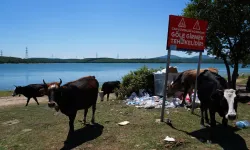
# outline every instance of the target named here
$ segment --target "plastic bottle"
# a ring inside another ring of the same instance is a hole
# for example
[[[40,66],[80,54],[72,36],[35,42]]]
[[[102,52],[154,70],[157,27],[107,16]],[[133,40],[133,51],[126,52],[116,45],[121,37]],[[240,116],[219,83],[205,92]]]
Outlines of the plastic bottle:
[[[250,122],[246,120],[242,121],[238,121],[236,122],[236,126],[239,128],[245,128],[250,126]]]

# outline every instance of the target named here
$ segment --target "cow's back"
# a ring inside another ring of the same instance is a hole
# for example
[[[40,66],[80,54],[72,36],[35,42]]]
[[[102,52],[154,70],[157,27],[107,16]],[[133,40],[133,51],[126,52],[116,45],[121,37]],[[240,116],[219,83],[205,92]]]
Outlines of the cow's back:
[[[109,82],[104,82],[103,86],[102,84],[102,89],[101,90],[105,92],[103,93],[112,93],[115,88],[119,88],[120,82],[121,81],[107,81]]]
[[[205,70],[205,71],[199,74],[197,81],[197,90],[198,98],[202,101],[210,101],[210,98],[213,92],[215,92],[216,89],[223,89],[227,88],[227,83],[225,79],[218,74],[210,71],[209,70]]]
[[[44,92],[40,92],[43,91],[45,87],[44,86],[43,84],[30,84],[28,85],[23,87],[23,95],[27,97],[39,97],[44,96]]]
[[[188,70],[183,72],[182,82],[186,82],[187,84],[194,85],[196,80],[197,70],[195,69],[191,70]],[[214,68],[209,68],[205,69],[200,69],[200,74],[204,72],[204,70],[208,70],[210,71],[218,74],[218,69]]]
[[[78,109],[88,108],[94,104],[96,103],[98,94],[99,82],[92,76],[87,76],[89,77],[84,77],[79,79],[75,81],[69,82],[64,85],[61,87],[64,92],[64,97],[63,95],[64,100],[66,100],[68,104],[73,106],[71,107],[74,107]]]

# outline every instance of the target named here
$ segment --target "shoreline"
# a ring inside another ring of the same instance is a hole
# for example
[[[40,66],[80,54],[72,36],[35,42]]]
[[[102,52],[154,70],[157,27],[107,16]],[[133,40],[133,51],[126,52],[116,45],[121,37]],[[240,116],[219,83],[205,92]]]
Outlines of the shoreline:
[[[137,63],[135,64],[139,63],[138,64],[150,63],[157,64],[166,63],[166,61],[162,61],[160,62],[52,62],[36,63],[0,63],[1,64],[96,64],[100,63],[111,64],[117,63],[118,64],[126,64]],[[198,63],[198,59],[197,62],[172,62],[170,63],[186,64],[191,64],[195,63],[194,64]],[[217,63],[211,62],[202,62],[202,64],[225,64],[222,62],[215,62]]]

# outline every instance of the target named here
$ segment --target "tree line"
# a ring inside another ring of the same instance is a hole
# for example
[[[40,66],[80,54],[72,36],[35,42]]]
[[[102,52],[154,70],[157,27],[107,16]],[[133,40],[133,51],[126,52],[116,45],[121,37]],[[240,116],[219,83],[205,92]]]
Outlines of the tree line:
[[[7,63],[50,63],[166,63],[166,59],[159,58],[145,59],[122,59],[104,58],[94,58],[76,59],[59,59],[53,58],[55,59],[45,58],[33,58],[25,59],[13,57],[6,57],[2,56],[1,58],[0,56],[0,64]],[[183,58],[173,59],[172,57],[171,62],[172,63],[196,63],[198,62],[198,58]],[[202,60],[202,63],[223,63],[223,61],[218,59],[206,59]]]

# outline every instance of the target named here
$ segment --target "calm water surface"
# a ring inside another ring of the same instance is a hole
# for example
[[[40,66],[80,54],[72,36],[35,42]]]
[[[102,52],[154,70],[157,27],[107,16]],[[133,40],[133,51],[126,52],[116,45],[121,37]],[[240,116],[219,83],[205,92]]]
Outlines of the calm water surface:
[[[106,81],[115,80],[121,80],[124,75],[145,65],[151,68],[155,68],[164,67],[165,69],[166,64],[162,63],[156,63],[158,64],[152,63],[85,63],[81,64],[77,63],[71,63],[63,64],[60,63],[56,64],[0,64],[0,90],[10,90],[14,89],[14,85],[25,85],[35,83],[41,83],[44,78],[46,82],[57,81],[61,78],[63,82],[63,84],[70,81],[75,80],[81,77],[90,75],[94,75],[98,80],[101,84]],[[179,72],[190,69],[196,69],[198,64],[194,63],[190,63],[186,64],[182,63],[171,63],[171,66],[177,66]],[[214,67],[219,69],[219,74],[226,75],[226,70],[223,64],[201,64],[201,68]],[[240,73],[250,73],[250,68],[244,68],[240,69]]]

